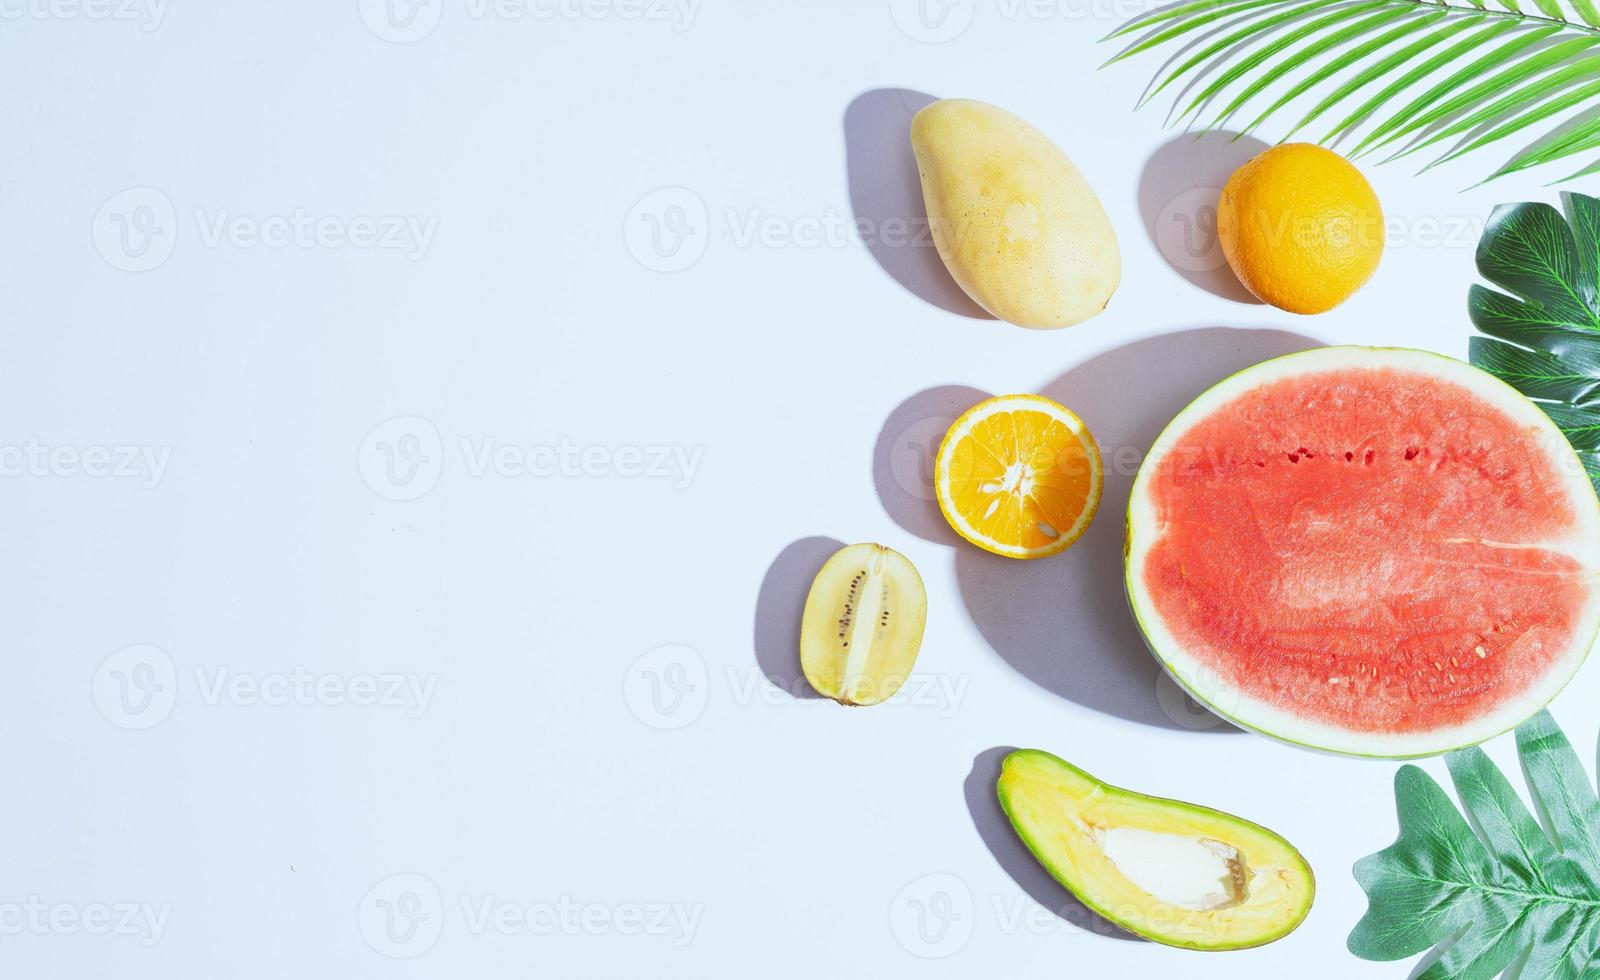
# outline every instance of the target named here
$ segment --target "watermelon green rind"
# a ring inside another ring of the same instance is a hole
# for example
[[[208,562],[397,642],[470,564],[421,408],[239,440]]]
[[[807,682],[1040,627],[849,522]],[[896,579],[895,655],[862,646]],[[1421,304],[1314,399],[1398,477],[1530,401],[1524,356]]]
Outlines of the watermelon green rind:
[[[1289,715],[1218,680],[1209,683],[1200,676],[1204,667],[1191,659],[1163,625],[1142,582],[1143,560],[1159,534],[1148,497],[1150,478],[1161,458],[1193,425],[1255,384],[1320,369],[1391,367],[1435,373],[1469,388],[1518,421],[1545,431],[1548,450],[1591,540],[1600,539],[1600,502],[1581,458],[1540,408],[1507,383],[1464,362],[1436,353],[1404,347],[1324,347],[1280,356],[1235,373],[1200,395],[1167,425],[1144,460],[1130,492],[1124,545],[1125,563],[1124,585],[1132,614],[1155,659],[1182,689],[1212,712],[1238,726],[1290,745],[1333,754],[1378,759],[1423,758],[1471,746],[1511,730],[1546,706],[1564,688],[1583,663],[1600,632],[1600,552],[1586,556],[1585,566],[1597,576],[1581,630],[1568,653],[1525,692],[1470,724],[1412,734],[1376,734],[1354,731]]]

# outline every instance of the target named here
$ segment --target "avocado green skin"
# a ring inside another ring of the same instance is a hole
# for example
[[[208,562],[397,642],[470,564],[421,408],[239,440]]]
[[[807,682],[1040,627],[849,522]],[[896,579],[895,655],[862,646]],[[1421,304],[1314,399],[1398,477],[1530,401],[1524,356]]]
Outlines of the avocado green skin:
[[[1213,713],[1238,727],[1267,737],[1281,743],[1327,755],[1380,760],[1408,760],[1429,758],[1480,744],[1514,729],[1516,725],[1507,726],[1480,739],[1435,752],[1393,754],[1338,751],[1284,737],[1241,720],[1204,697],[1184,682],[1154,643],[1135,596],[1134,579],[1135,571],[1131,564],[1134,495],[1130,492],[1125,518],[1124,559],[1124,589],[1130,610],[1152,655],[1165,671],[1186,693]],[[1228,376],[1198,395],[1195,400],[1264,364],[1286,360],[1329,349],[1324,346],[1267,359]],[[1445,355],[1413,348],[1348,345],[1338,345],[1348,349],[1420,353],[1457,364],[1467,363]],[[1187,409],[1186,405],[1163,429],[1152,445],[1162,445],[1174,425]],[[1512,386],[1486,372],[1480,372],[1519,398],[1526,398]],[[1582,463],[1568,443],[1567,448],[1573,465],[1581,469]],[[1527,718],[1548,706],[1548,702],[1529,708]],[[1148,455],[1141,465],[1140,472],[1151,462]],[[1600,633],[1591,636],[1588,644],[1591,648]],[[1600,509],[1600,497],[1594,497],[1596,509]],[[1133,485],[1139,484],[1137,473]]]
[[[1281,930],[1235,943],[1205,944],[1173,942],[1157,934],[1141,930],[1100,903],[1075,884],[1067,868],[1053,859],[1047,848],[1032,838],[1019,822],[1005,788],[1004,780],[997,781],[996,792],[1001,806],[1013,828],[1035,859],[1064,887],[1093,912],[1128,932],[1167,946],[1204,952],[1220,952],[1254,948],[1272,943],[1299,927],[1314,902],[1316,890],[1315,876],[1310,865],[1293,845],[1270,829],[1223,811],[1182,801],[1150,796],[1107,784],[1060,758],[1043,750],[1019,749],[1007,755],[1002,764],[1002,774],[1011,760],[1031,756],[1045,759],[1069,769],[1102,788],[1106,794],[1119,794],[1157,805],[1221,818],[1259,831],[1280,841],[1296,858],[1307,885],[1305,911]]]

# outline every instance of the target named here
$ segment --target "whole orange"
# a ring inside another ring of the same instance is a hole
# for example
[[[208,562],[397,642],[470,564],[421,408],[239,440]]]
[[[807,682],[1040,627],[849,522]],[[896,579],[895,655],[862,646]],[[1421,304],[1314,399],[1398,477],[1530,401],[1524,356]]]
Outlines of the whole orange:
[[[1370,184],[1355,166],[1335,152],[1313,144],[1295,143],[1268,148],[1238,169],[1224,187],[1218,207],[1217,230],[1225,258],[1241,283],[1262,301],[1290,312],[1309,314],[1328,311],[1352,296],[1375,272],[1382,254],[1384,224],[1379,202]]]

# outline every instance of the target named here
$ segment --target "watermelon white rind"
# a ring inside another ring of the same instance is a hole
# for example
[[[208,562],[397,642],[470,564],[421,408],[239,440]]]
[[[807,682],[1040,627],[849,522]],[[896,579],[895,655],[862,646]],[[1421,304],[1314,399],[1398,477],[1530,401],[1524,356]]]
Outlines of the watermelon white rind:
[[[1351,756],[1416,759],[1472,745],[1514,728],[1552,700],[1580,668],[1600,630],[1600,501],[1572,447],[1541,409],[1507,384],[1463,362],[1434,353],[1399,348],[1329,347],[1281,356],[1232,375],[1200,396],[1169,423],[1144,461],[1131,489],[1127,521],[1125,583],[1132,612],[1156,660],[1191,696],[1233,723],[1291,744]],[[1309,510],[1312,532],[1263,526],[1258,537],[1289,546],[1255,551],[1221,527],[1196,550],[1197,527],[1208,532],[1252,493],[1250,513],[1298,519]],[[1469,516],[1489,524],[1460,537],[1378,543],[1366,515],[1382,513],[1402,530],[1450,527]],[[1367,474],[1337,469],[1364,462],[1343,447],[1395,445],[1396,433],[1425,433],[1404,456],[1380,453]],[[1299,469],[1247,469],[1229,462],[1281,440]],[[1430,594],[1433,606],[1406,607],[1406,583],[1437,594],[1459,581],[1479,583],[1458,596]],[[1299,408],[1304,397],[1304,428],[1328,443],[1299,456],[1296,418],[1273,398]],[[1319,617],[1349,610],[1349,635],[1324,622],[1325,648],[1307,637]],[[1532,488],[1543,509],[1520,514],[1530,494],[1514,492],[1503,471]],[[1536,539],[1502,541],[1490,533],[1513,529],[1554,529]],[[1363,428],[1343,443],[1326,438],[1348,418]],[[1373,411],[1392,393],[1398,409],[1391,415]],[[1529,615],[1503,613],[1520,596]],[[1479,626],[1484,642],[1457,639]],[[1333,493],[1309,493],[1316,478]],[[1504,509],[1483,509],[1504,496]]]

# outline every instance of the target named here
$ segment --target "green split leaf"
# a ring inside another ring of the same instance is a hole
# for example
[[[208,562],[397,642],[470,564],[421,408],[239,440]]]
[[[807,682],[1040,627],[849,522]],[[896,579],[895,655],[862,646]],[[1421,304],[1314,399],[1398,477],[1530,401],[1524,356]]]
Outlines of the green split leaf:
[[[1111,34],[1127,45],[1108,64],[1159,48],[1178,51],[1152,82],[1140,105],[1187,77],[1194,92],[1179,96],[1172,114],[1179,122],[1194,117],[1214,100],[1224,105],[1207,128],[1220,127],[1242,110],[1250,112],[1246,133],[1281,113],[1299,114],[1287,134],[1297,132],[1354,93],[1370,86],[1378,90],[1321,137],[1324,144],[1364,126],[1352,154],[1388,147],[1391,158],[1433,148],[1429,167],[1501,144],[1514,134],[1542,123],[1544,135],[1503,162],[1487,179],[1547,164],[1600,148],[1600,61],[1600,0],[1453,0],[1186,0],[1133,19]],[[1600,170],[1596,161],[1560,180],[1571,180]]]
[[[1504,775],[1478,747],[1452,753],[1445,757],[1465,818],[1438,784],[1417,766],[1405,766],[1396,774],[1395,789],[1401,835],[1393,845],[1356,863],[1354,874],[1369,900],[1369,909],[1348,938],[1349,951],[1366,960],[1387,961],[1409,958],[1448,942],[1442,956],[1418,976],[1418,980],[1491,980],[1519,962],[1522,977],[1544,980],[1578,980],[1593,976],[1600,956],[1600,803],[1581,762],[1548,712],[1542,712],[1516,730],[1516,741],[1527,781],[1540,810],[1549,816],[1549,834],[1522,802]]]
[[[1478,272],[1500,290],[1474,284],[1469,293],[1469,315],[1484,336],[1471,338],[1469,352],[1471,363],[1514,386],[1541,407],[1564,433],[1598,488],[1600,467],[1600,200],[1576,193],[1565,195],[1566,214],[1543,202],[1503,205],[1495,209],[1477,250]]]

